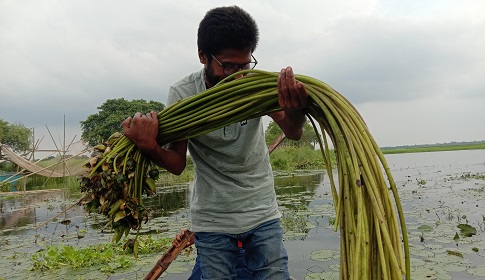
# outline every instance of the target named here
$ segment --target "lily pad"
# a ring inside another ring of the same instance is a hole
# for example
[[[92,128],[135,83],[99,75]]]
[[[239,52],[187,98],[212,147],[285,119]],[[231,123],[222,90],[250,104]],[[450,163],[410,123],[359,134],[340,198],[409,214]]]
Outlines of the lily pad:
[[[477,276],[485,277],[485,265],[479,265],[481,266],[472,267],[467,270],[468,273],[472,275]]]
[[[319,280],[321,279],[336,280],[340,279],[340,274],[339,272],[335,272],[331,271],[329,272],[313,273],[309,273],[305,275],[305,280]]]
[[[313,251],[310,256],[310,259],[317,261],[323,261],[321,262],[328,261],[334,258],[335,252],[331,250],[325,250],[325,249],[323,250]]]
[[[466,224],[460,224],[457,226],[461,231],[461,233],[463,236],[470,237],[474,235],[476,235],[477,231],[476,228],[470,225]]]
[[[428,225],[422,225],[418,227],[418,231],[419,230],[422,232],[428,232],[433,230],[433,227]]]

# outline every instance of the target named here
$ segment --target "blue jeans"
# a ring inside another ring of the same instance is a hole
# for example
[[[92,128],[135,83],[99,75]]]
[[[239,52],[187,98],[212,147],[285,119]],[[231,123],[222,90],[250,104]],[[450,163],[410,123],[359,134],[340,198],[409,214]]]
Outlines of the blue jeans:
[[[195,243],[200,261],[200,266],[202,273],[202,279],[209,279],[228,280],[237,279],[236,267],[239,249],[237,245],[238,239],[242,242],[245,253],[245,258],[247,266],[247,270],[253,275],[253,279],[276,279],[281,280],[290,279],[288,268],[288,257],[282,241],[283,231],[279,219],[275,219],[262,224],[251,230],[240,234],[234,234],[203,232],[194,232]]]
[[[240,249],[238,253],[237,261],[235,269],[236,275],[237,273],[236,279],[239,280],[250,280],[254,279],[254,278],[252,274],[247,268],[246,262],[245,259],[245,250],[241,248]],[[200,266],[200,256],[196,256],[196,261],[193,268],[192,273],[189,279],[187,280],[198,280],[202,279],[202,272]]]

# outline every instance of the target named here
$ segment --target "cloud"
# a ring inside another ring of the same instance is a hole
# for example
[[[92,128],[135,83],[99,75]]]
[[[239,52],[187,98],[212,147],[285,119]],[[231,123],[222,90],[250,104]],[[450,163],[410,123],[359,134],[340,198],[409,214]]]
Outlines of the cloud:
[[[466,22],[442,22],[438,20],[392,19],[377,15],[373,16],[342,18],[327,28],[326,34],[322,34],[321,43],[307,50],[318,63],[314,63],[310,72],[315,75],[320,75],[344,93],[348,93],[351,100],[355,102],[363,102],[385,100],[408,100],[445,94],[466,97],[475,96],[485,88],[479,77],[485,72],[485,55],[478,46],[485,43],[485,39],[477,35],[485,30],[485,25]]]
[[[237,4],[246,9],[257,20],[262,38],[255,54],[259,62],[258,68],[270,71],[279,71],[283,66],[292,65],[297,73],[311,76],[328,83],[357,105],[372,108],[376,104],[400,108],[400,104],[409,104],[408,109],[425,100],[451,104],[449,100],[480,100],[484,93],[485,55],[482,50],[485,43],[485,3],[481,1],[393,1],[316,1],[312,0],[292,1],[189,1],[145,1],[141,3],[130,1],[4,1],[0,2],[0,118],[13,123],[22,123],[29,127],[40,127],[60,125],[65,115],[70,129],[80,135],[80,121],[97,112],[97,107],[108,99],[117,98],[166,101],[169,86],[190,72],[197,71],[201,66],[197,58],[196,35],[198,24],[208,9],[216,6]],[[369,125],[375,117],[369,114]],[[420,138],[408,140],[421,142]]]

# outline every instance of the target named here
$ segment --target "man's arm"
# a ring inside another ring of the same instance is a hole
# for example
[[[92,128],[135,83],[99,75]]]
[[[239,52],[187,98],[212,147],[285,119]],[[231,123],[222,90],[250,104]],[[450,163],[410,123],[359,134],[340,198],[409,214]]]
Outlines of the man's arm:
[[[278,101],[280,106],[283,110],[269,115],[279,126],[283,131],[288,139],[299,140],[303,134],[303,127],[306,121],[306,118],[304,110],[308,105],[308,95],[303,84],[295,80],[293,71],[291,67],[282,69],[278,78]]]
[[[156,141],[156,138],[158,134],[158,116],[156,112],[152,112],[145,115],[140,113],[136,113],[133,118],[129,117],[123,122],[123,129],[124,135],[137,145],[141,152],[142,152],[156,164],[161,167],[174,174],[178,175],[182,173],[186,166],[187,140],[168,144],[166,149],[160,147]]]

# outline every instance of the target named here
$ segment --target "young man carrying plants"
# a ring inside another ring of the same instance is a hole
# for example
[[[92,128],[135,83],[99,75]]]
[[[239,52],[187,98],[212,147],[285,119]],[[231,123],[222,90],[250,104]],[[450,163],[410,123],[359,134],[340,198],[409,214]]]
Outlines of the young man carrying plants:
[[[236,275],[235,269],[239,252],[238,241],[242,242],[244,248],[247,267],[254,279],[290,279],[288,268],[288,257],[282,241],[283,231],[279,220],[281,216],[277,205],[272,172],[261,118],[250,119],[240,123],[235,123],[220,129],[191,139],[169,144],[164,149],[157,144],[158,125],[157,112],[152,112],[145,115],[138,113],[123,122],[124,134],[136,144],[140,150],[156,164],[174,174],[180,174],[186,166],[187,148],[193,160],[195,169],[195,180],[190,203],[191,230],[193,231],[203,279],[234,279]],[[224,78],[240,70],[253,68],[258,62],[253,55],[258,42],[259,34],[257,24],[247,12],[236,6],[214,8],[206,13],[199,26],[197,39],[199,60],[203,65],[203,69],[187,76],[170,88],[167,107],[181,99],[198,94],[214,86]],[[304,110],[308,103],[308,95],[303,85],[295,80],[293,71],[289,66],[281,70],[278,80],[278,101],[282,110],[269,115],[279,126],[289,139],[297,140],[301,138],[306,119]]]

